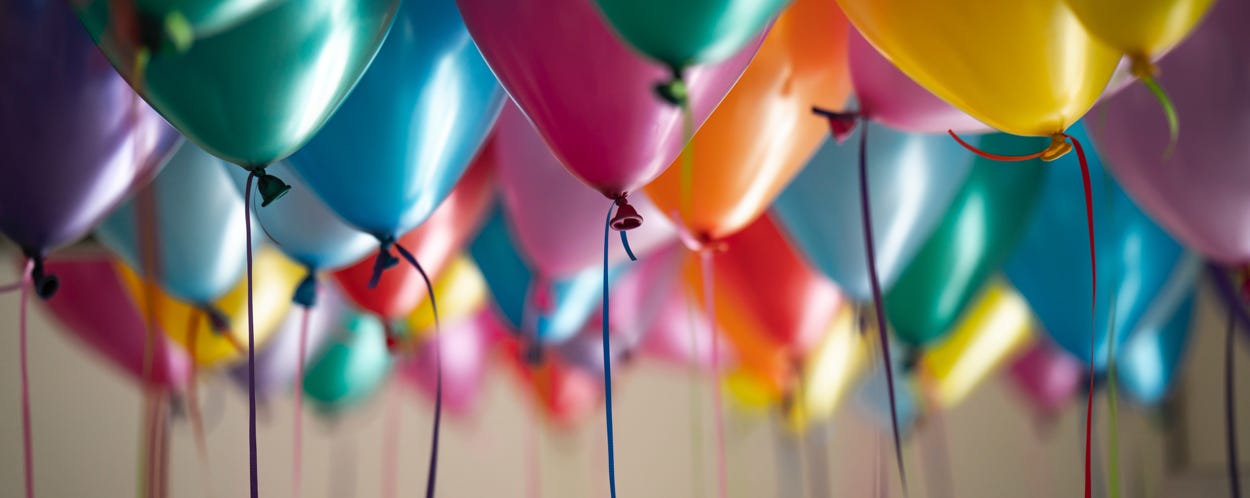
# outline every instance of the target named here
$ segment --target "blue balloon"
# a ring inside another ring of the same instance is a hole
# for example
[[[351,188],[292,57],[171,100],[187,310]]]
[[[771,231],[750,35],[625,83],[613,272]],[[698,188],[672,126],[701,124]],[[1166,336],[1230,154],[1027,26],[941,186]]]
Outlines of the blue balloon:
[[[1082,177],[1074,161],[1054,164],[1047,170],[1041,199],[1026,233],[1005,267],[1005,272],[1013,285],[1028,302],[1047,332],[1058,345],[1087,364],[1092,361],[1096,370],[1106,369],[1111,297],[1116,295],[1114,340],[1118,346],[1139,324],[1142,316],[1168,287],[1176,272],[1198,271],[1181,264],[1185,258],[1185,250],[1136,206],[1105,171],[1097,155],[1087,148],[1092,190],[1098,275],[1098,296],[1093,324],[1090,315],[1091,292],[1090,277],[1091,272]],[[1084,144],[1091,144],[1082,126],[1078,125],[1071,132]],[[1091,359],[1091,336],[1095,346]]]
[[[874,360],[873,368],[857,389],[855,397],[857,405],[883,430],[888,432],[893,430],[891,410],[888,392],[888,381],[885,370]],[[895,353],[891,358],[895,391],[894,396],[898,419],[898,425],[901,437],[906,437],[912,430],[921,410],[918,387],[915,380],[903,368],[905,360]],[[901,343],[891,341],[891,352],[902,351]],[[879,350],[870,354],[880,357]]]
[[[504,93],[471,39],[453,0],[407,0],[402,4],[386,41],[360,82],[320,132],[303,149],[287,159],[308,184],[337,213],[349,223],[381,239],[401,235],[420,225],[449,194],[487,135],[504,102]]]
[[[187,139],[180,147],[154,181],[134,197],[122,204],[97,227],[95,234],[102,244],[138,273],[143,274],[142,243],[140,236],[138,200],[149,194],[153,200],[154,232],[158,266],[157,284],[173,296],[196,305],[209,305],[230,290],[242,276],[246,262],[245,204],[227,173],[227,168],[237,168],[213,156]],[[253,222],[253,242],[260,242],[259,231]]]
[[[974,157],[947,136],[904,133],[868,122],[867,158],[869,186],[877,269],[883,292],[890,288],[941,220],[969,173]],[[833,280],[852,298],[863,301],[871,298],[861,217],[858,168],[859,154],[859,135],[866,128],[859,125],[843,146],[828,140],[775,202],[774,211],[795,244],[817,268]]]
[[[486,280],[498,311],[514,329],[535,338],[542,343],[560,343],[575,336],[601,304],[603,279],[602,269],[595,266],[557,280],[545,282],[538,278],[515,246],[503,210],[497,207],[470,246],[469,251]],[[531,294],[537,285],[547,285],[548,300],[546,309],[531,305],[536,297]],[[611,266],[609,273],[609,285],[622,274],[626,264]]]
[[[1159,402],[1171,388],[1188,343],[1194,302],[1192,281],[1187,296],[1166,321],[1141,327],[1117,352],[1116,374],[1119,384],[1129,397],[1145,405],[1153,405]]]
[[[288,257],[312,270],[334,270],[357,262],[377,248],[377,242],[375,238],[347,224],[307,187],[301,176],[286,163],[280,162],[267,167],[268,172],[282,179],[293,187],[287,195],[263,208],[259,207],[260,198],[254,192],[252,212],[266,235]],[[248,174],[246,170],[224,163],[224,168],[233,179],[239,193],[243,194]]]

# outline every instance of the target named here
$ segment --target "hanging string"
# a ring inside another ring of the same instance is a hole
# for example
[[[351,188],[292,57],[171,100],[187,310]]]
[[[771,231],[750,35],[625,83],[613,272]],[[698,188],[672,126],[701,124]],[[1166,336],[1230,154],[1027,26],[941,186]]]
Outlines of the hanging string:
[[[302,308],[297,350],[298,352],[296,385],[294,399],[292,473],[292,497],[297,498],[301,497],[302,485],[303,419],[303,391],[304,385],[305,363],[307,352],[307,342],[311,317],[313,310],[312,306],[303,306]]]
[[[1241,498],[1241,492],[1239,476],[1240,467],[1237,443],[1236,414],[1234,348],[1234,334],[1236,329],[1233,310],[1230,306],[1229,311],[1225,347],[1225,406],[1227,457],[1230,491],[1232,498]]]
[[[929,441],[925,459],[929,488],[936,490],[930,493],[934,498],[951,498],[955,496],[953,479],[950,464],[950,453],[946,435],[947,427],[945,421],[945,412],[938,402],[938,394],[934,379],[930,371],[921,364],[918,374],[924,393],[924,399],[927,415],[925,421],[925,431]]]
[[[712,385],[715,435],[716,447],[716,462],[719,498],[725,498],[727,494],[727,471],[725,458],[724,413],[720,379],[719,336],[715,326],[714,283],[712,249],[705,248],[700,251],[705,309],[708,325],[711,332],[712,375],[710,376]]]
[[[248,361],[247,366],[248,372],[249,426],[249,452],[250,494],[251,498],[259,498],[258,466],[256,416],[257,410],[255,378],[255,342],[253,288],[253,267],[251,213],[252,182],[258,177],[257,171],[253,170],[249,173],[245,186],[245,204],[248,208],[244,210],[246,238],[247,315],[248,319]]]
[[[28,258],[19,283],[19,350],[20,372],[21,407],[23,447],[25,498],[34,498],[32,435],[31,424],[29,384],[27,328],[27,302],[32,280],[31,276],[35,263],[34,258]]]
[[[425,285],[434,321],[434,334],[431,340],[433,345],[436,371],[436,391],[431,443],[427,475],[426,498],[433,498],[435,494],[438,462],[443,392],[443,382],[441,340],[441,325],[436,298],[431,280],[426,272],[411,252],[396,241],[393,245],[400,254],[421,276]]]
[[[1066,133],[1060,132],[1053,135],[1047,148],[1037,153],[1019,156],[1009,156],[993,154],[981,150],[964,141],[952,131],[948,129],[948,134],[969,151],[988,159],[999,161],[1015,162],[1041,158],[1044,161],[1052,161],[1061,157],[1071,150],[1075,149],[1080,167],[1083,185],[1091,267],[1091,331],[1096,315],[1097,278],[1096,253],[1091,182],[1088,162],[1081,143],[1074,137]],[[1088,390],[1085,423],[1085,449],[1084,470],[1085,498],[1092,498],[1092,421],[1095,371],[1093,359],[1095,355],[1094,335],[1091,333],[1091,346]]]
[[[526,460],[527,493],[528,498],[538,498],[542,497],[541,464],[541,453],[538,442],[539,410],[537,403],[529,411],[529,422],[527,426],[525,447],[528,458]]]
[[[212,486],[214,482],[210,459],[208,455],[202,413],[200,409],[198,379],[199,375],[198,354],[198,338],[197,327],[200,314],[196,309],[189,313],[185,336],[186,345],[190,358],[190,369],[187,392],[188,400],[188,412],[194,441],[196,446],[198,459],[203,471],[205,479],[209,486],[209,495],[213,496]]]
[[[1178,114],[1170,98],[1157,80],[1157,68],[1146,56],[1131,56],[1131,73],[1141,81],[1149,90],[1159,103],[1166,117],[1169,128],[1169,142],[1163,155],[1164,159],[1169,159],[1178,140],[1179,130]]]
[[[874,240],[866,155],[868,135],[868,126],[863,126],[860,134],[859,149],[859,181],[862,223],[867,260],[867,264],[879,337],[882,349],[882,355],[886,376],[895,455],[903,495],[908,496],[908,487],[902,447],[895,395],[896,394],[884,306],[881,287],[877,269]]]
[[[614,212],[618,206],[614,200],[608,210],[604,230],[603,273],[602,333],[601,337],[604,379],[605,409],[607,452],[610,496],[616,498],[616,487],[614,459],[613,399],[612,394],[610,341],[609,326],[610,309],[609,288],[609,236]]]
[[[1116,335],[1118,313],[1117,309],[1119,289],[1123,279],[1122,275],[1113,274],[1109,302],[1109,324],[1107,332],[1108,354],[1107,388],[1109,420],[1109,446],[1108,453],[1109,481],[1108,486],[1110,498],[1119,498],[1121,493],[1120,470],[1118,413]],[[1112,182],[1104,182],[1104,192],[1106,216],[1104,220],[1110,222],[1112,227],[1116,226],[1114,203],[1115,199],[1112,188]],[[1119,269],[1113,265],[1113,270]]]
[[[686,301],[688,341],[690,345],[689,372],[690,379],[689,400],[691,448],[692,457],[691,462],[692,497],[700,497],[704,496],[703,483],[703,463],[702,459],[703,433],[701,406],[699,402],[701,384],[697,381],[699,373],[699,366],[703,356],[699,352],[695,317],[696,309],[692,302]],[[718,375],[716,371],[711,375]]]
[[[392,385],[387,391],[383,437],[382,498],[395,498],[397,489],[398,443],[401,436],[401,409],[398,389]]]

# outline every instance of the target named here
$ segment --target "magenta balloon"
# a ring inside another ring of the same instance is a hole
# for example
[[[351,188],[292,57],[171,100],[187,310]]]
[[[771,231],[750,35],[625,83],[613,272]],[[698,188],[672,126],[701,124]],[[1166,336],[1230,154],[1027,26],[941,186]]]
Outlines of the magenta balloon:
[[[683,145],[683,128],[680,110],[662,101],[652,90],[657,83],[672,78],[666,70],[635,53],[616,36],[590,0],[456,0],[468,29],[496,76],[536,127],[566,168],[583,181],[610,198],[633,191],[654,179],[676,159]],[[762,34],[739,53],[725,61],[691,69],[686,76],[696,126],[701,125],[746,68],[762,40]]]
[[[1040,340],[1014,361],[1009,370],[1010,376],[1016,386],[1035,408],[1045,415],[1054,415],[1059,413],[1073,398],[1081,386],[1084,368],[1079,360],[1044,340]]]
[[[456,323],[447,325],[442,329],[441,341],[443,388],[443,405],[451,414],[462,417],[469,416],[475,408],[484,384],[492,341],[508,333],[489,309]],[[406,380],[430,400],[434,400],[437,384],[437,372],[432,342],[427,340],[410,358],[402,363],[399,368],[400,378]]]
[[[1161,60],[1159,81],[1172,98],[1180,120],[1180,136],[1170,157],[1164,157],[1169,141],[1169,126],[1154,96],[1142,85],[1134,85],[1091,110],[1087,125],[1100,156],[1139,205],[1180,241],[1208,257],[1226,263],[1245,263],[1250,255],[1250,167],[1250,43],[1250,32],[1245,25],[1250,16],[1250,2],[1226,0],[1218,3],[1193,35]]]
[[[513,104],[507,104],[496,125],[493,146],[505,206],[521,251],[538,273],[549,279],[572,275],[588,267],[602,264],[602,240],[596,236],[602,229],[608,201],[583,185],[565,170],[527,119]],[[631,195],[631,203],[646,220],[642,227],[631,231],[629,237],[632,248],[640,258],[664,242],[675,240],[676,232],[673,226],[642,193]],[[627,257],[620,244],[610,244],[610,258],[613,263],[622,261]]]
[[[945,133],[948,129],[961,133],[975,133],[990,132],[990,128],[949,104],[916,83],[883,56],[854,29],[849,33],[848,56],[854,90],[860,106],[860,112],[869,119],[898,130],[919,133]]]
[[[46,263],[47,270],[61,277],[60,291],[44,302],[51,313],[64,327],[55,327],[75,338],[140,384],[144,384],[144,364],[147,336],[145,318],[134,303],[130,301],[129,294],[107,255],[59,257]],[[179,388],[186,385],[191,370],[189,359],[183,350],[158,329],[153,331],[155,338],[151,368],[148,379],[156,386]]]

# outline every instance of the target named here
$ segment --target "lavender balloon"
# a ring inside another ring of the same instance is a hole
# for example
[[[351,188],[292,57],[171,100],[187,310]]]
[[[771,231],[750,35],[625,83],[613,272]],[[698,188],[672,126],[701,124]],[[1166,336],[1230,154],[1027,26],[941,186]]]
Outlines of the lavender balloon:
[[[153,176],[180,137],[140,99],[104,58],[64,0],[12,0],[0,4],[0,150],[5,151],[0,182],[0,231],[22,247],[28,256],[40,259],[48,251],[80,239],[118,202]]]
[[[1159,83],[1170,92],[1181,123],[1179,138],[1170,156],[1165,153],[1170,139],[1168,126],[1153,95],[1142,85],[1134,85],[1092,110],[1086,122],[1102,159],[1136,201],[1177,239],[1208,257],[1226,263],[1240,263],[1250,258],[1250,200],[1250,123],[1250,34],[1245,25],[1250,16],[1250,2],[1226,0],[1218,3],[1192,36],[1160,61]]]

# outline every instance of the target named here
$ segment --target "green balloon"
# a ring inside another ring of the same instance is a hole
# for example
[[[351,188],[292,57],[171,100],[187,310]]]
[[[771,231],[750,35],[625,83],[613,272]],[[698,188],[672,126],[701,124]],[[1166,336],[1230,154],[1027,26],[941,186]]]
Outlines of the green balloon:
[[[599,6],[619,35],[641,52],[677,70],[696,64],[716,62],[729,58],[761,32],[791,0],[598,0]]]
[[[376,318],[361,313],[347,319],[346,327],[324,350],[304,374],[303,393],[324,412],[336,412],[356,405],[377,391],[386,378],[391,368],[392,361],[386,342],[384,325]]]
[[[1003,265],[1021,236],[1040,197],[1046,165],[1040,159],[1017,163],[1005,163],[977,158],[966,182],[952,203],[945,217],[884,298],[887,316],[898,338],[909,345],[921,347],[945,335],[982,288],[987,279]],[[980,148],[994,153],[1020,155],[1037,152],[1048,146],[1048,139],[1029,138],[993,133],[982,138]]]
[[[78,15],[106,56],[147,102],[186,136],[214,155],[251,169],[283,159],[301,147],[327,120],[366,69],[389,30],[400,0],[121,0],[91,0],[74,3]]]

